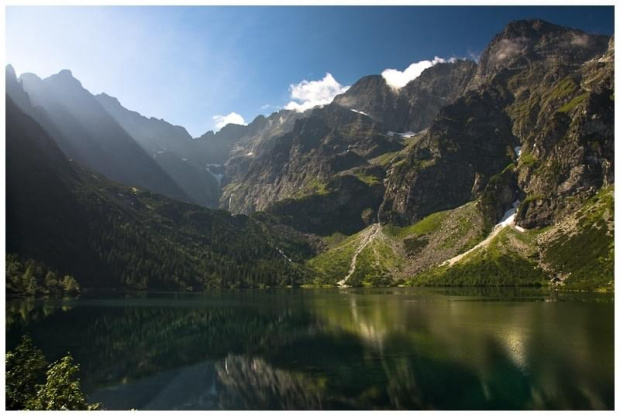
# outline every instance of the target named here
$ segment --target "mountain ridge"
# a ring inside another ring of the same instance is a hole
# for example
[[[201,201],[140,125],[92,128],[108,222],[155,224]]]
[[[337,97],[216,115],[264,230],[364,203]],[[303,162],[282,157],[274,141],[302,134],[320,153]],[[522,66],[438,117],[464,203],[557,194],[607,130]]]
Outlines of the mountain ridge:
[[[256,118],[246,126],[230,124],[193,140],[183,128],[125,109],[117,99],[103,94],[93,98],[168,176],[183,184],[180,189],[195,200],[202,191],[202,205],[260,217],[270,226],[296,237],[291,247],[302,247],[303,234],[321,236],[315,254],[344,235],[352,248],[357,235],[380,224],[378,234],[356,254],[358,269],[350,278],[351,285],[410,283],[414,285],[458,280],[454,270],[459,270],[466,282],[476,269],[495,274],[502,270],[522,284],[540,284],[524,276],[529,272],[562,282],[570,272],[556,264],[573,248],[562,248],[555,239],[549,239],[549,248],[531,243],[538,230],[563,225],[566,218],[587,214],[584,207],[614,184],[614,37],[591,34],[535,19],[512,22],[490,41],[477,63],[465,60],[435,64],[399,90],[392,89],[381,75],[365,76],[329,104],[300,113],[284,110]],[[607,215],[597,211],[601,221],[584,222],[570,233],[593,239],[608,262],[610,220]],[[329,250],[312,260],[302,256],[294,261],[319,273],[317,284],[335,284],[329,262],[344,263],[343,259]],[[17,81],[12,68],[7,67],[7,92],[14,97],[18,107],[30,107],[30,97],[20,93],[20,84],[32,89],[35,101],[45,102],[36,93],[37,78],[29,74]],[[448,271],[439,267],[442,262],[466,252],[489,235],[493,237],[482,257],[497,267],[470,260]],[[49,82],[72,89],[82,87],[69,71],[62,71]],[[492,230],[511,208],[514,212],[515,227],[492,235]],[[59,129],[47,121],[44,108],[26,110],[43,123],[54,138]],[[544,273],[537,269],[537,260],[520,255],[518,246],[528,253],[554,259],[544,264]],[[500,262],[497,253],[507,254]]]

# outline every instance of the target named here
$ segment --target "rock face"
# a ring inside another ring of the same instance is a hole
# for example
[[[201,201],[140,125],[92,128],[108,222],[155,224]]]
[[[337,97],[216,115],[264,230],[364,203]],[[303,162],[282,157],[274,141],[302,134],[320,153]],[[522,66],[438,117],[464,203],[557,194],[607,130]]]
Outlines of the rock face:
[[[453,103],[443,108],[431,126],[408,150],[406,159],[392,166],[388,172],[385,197],[381,207],[379,217],[382,222],[393,222],[402,225],[415,222],[434,212],[454,208],[479,197],[491,177],[502,170],[516,158],[511,149],[519,143],[512,133],[510,120],[501,110],[508,100],[505,92],[488,86],[482,90],[470,92]]]
[[[561,77],[577,69],[586,61],[604,52],[609,36],[588,34],[581,31],[560,26],[538,19],[513,21],[507,25],[502,32],[495,36],[481,55],[478,67],[469,88],[476,88],[485,83],[524,71],[529,73],[534,68],[543,69],[547,72],[536,73],[540,76],[537,80],[531,79],[533,85]]]
[[[272,209],[298,226],[304,221],[293,219],[295,211],[309,222],[318,221],[319,215],[301,207],[304,202],[334,213],[350,204],[351,197],[333,198],[340,192],[349,196],[352,191],[326,187],[334,177],[355,174],[356,170],[372,165],[371,159],[383,155],[379,165],[384,193],[378,209],[373,198],[362,211],[384,223],[410,224],[436,211],[451,209],[480,198],[486,226],[494,224],[517,198],[523,202],[517,218],[522,227],[537,227],[549,224],[576,200],[583,200],[605,184],[613,182],[613,39],[600,35],[593,35],[538,20],[524,20],[511,23],[492,40],[481,56],[479,64],[462,60],[434,65],[401,89],[392,89],[381,76],[365,76],[327,107],[310,111],[306,118],[297,121],[291,132],[270,140],[272,144],[258,156],[233,158],[228,163],[220,207],[238,212]],[[393,132],[420,132],[411,139]],[[356,205],[353,216],[358,220],[360,207]],[[343,204],[337,209],[333,201]]]
[[[289,132],[293,128],[295,120],[305,117],[304,113],[286,110],[282,110],[267,117],[261,115],[257,117],[247,126],[232,124],[227,125],[217,132],[210,131],[195,140],[193,151],[200,160],[210,164],[224,164],[231,159],[256,156],[270,149],[272,144],[270,139]]]
[[[273,148],[250,163],[246,174],[224,187],[221,207],[236,212],[249,212],[265,209],[275,202],[288,198],[298,198],[315,193],[322,194],[327,193],[326,184],[334,177],[348,172],[352,175],[357,174],[367,181],[374,182],[378,180],[376,176],[367,177],[355,170],[370,165],[369,160],[387,152],[397,151],[403,148],[402,140],[398,137],[388,135],[382,126],[369,117],[342,107],[336,104],[332,104],[323,108],[313,110],[308,118],[298,120],[292,131],[275,139]]]
[[[378,75],[367,76],[359,80],[345,93],[336,97],[333,102],[342,106],[364,112],[374,119],[384,124],[388,130],[399,132],[405,132],[409,131],[418,132],[428,127],[438,113],[439,109],[449,103],[462,94],[473,76],[477,65],[473,61],[459,60],[452,63],[440,63],[427,69],[418,77],[399,90],[390,87],[382,76]]]
[[[332,177],[326,185],[324,191],[297,198],[288,198],[274,203],[268,206],[267,212],[274,215],[283,223],[303,232],[321,235],[330,235],[337,232],[345,234],[351,234],[377,221],[377,212],[383,197],[384,187],[381,182],[369,184],[360,179],[353,174],[345,174]],[[360,173],[369,174],[375,173],[380,178],[383,173],[380,169],[370,168],[356,171]]]
[[[516,164],[517,182],[509,181],[512,190],[504,189],[504,195],[527,196],[518,213],[518,222],[527,228],[548,225],[570,205],[568,197],[586,198],[603,185],[613,181],[613,48],[607,49],[608,37],[588,34],[537,20],[510,23],[503,32],[496,36],[482,55],[477,71],[465,95],[442,109],[428,131],[409,151],[409,159],[389,171],[385,198],[380,211],[381,221],[414,222],[434,211],[452,208],[479,197],[492,176],[500,174],[511,162]],[[488,210],[496,216],[506,207],[506,197],[486,199],[496,200],[498,205]],[[518,145],[521,154],[518,158],[515,149]]]
[[[614,123],[613,116],[613,39],[555,26],[542,21],[526,21],[510,25],[504,32],[513,33],[512,26],[526,47],[525,58],[514,57],[512,63],[500,69],[491,81],[506,86],[514,100],[506,109],[512,121],[514,134],[518,137],[522,147],[522,154],[517,165],[519,187],[526,193],[527,197],[518,213],[518,222],[525,227],[538,227],[548,225],[579,206],[578,202],[593,195],[602,186],[613,182],[613,157],[614,153],[613,134]],[[531,37],[525,37],[524,24],[529,23],[535,30]]]

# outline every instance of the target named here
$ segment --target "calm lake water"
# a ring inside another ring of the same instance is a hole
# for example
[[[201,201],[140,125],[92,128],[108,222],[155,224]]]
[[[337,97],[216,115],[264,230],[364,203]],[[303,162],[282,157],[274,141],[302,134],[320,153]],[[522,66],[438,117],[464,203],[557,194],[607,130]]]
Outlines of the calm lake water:
[[[100,401],[108,409],[614,409],[614,295],[556,293],[532,290],[411,289],[335,290],[289,290],[229,291],[207,294],[174,294],[86,295],[74,300],[7,300],[7,348],[12,349],[23,333],[28,333],[51,361],[70,351],[81,366],[81,384],[91,401]]]

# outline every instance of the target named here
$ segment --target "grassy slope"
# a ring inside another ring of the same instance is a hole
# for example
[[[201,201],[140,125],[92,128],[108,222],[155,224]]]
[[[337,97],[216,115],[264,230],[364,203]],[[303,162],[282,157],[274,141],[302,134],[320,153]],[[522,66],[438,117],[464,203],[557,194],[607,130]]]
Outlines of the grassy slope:
[[[426,265],[430,266],[467,250],[483,238],[481,233],[482,221],[478,214],[476,205],[472,203],[452,210],[435,213],[413,225],[405,227],[398,227],[391,225],[383,226],[374,239],[358,254],[355,271],[346,283],[352,286],[386,286],[403,283],[405,277],[417,272]],[[348,274],[355,251],[364,240],[363,236],[369,228],[344,239],[340,234],[324,238],[328,246],[328,250],[311,259],[307,264],[317,275],[313,283],[317,285],[334,284]]]
[[[487,246],[479,248],[451,267],[443,266],[435,267],[412,278],[406,283],[416,286],[534,286],[544,285],[547,280],[543,271],[537,267],[536,261],[532,259],[536,252],[531,246],[533,235],[526,233],[521,233],[511,228],[505,228]]]
[[[545,245],[542,254],[542,261],[552,274],[564,279],[564,284],[567,288],[576,289],[613,289],[614,245],[614,185],[604,188],[585,203],[583,207],[560,226],[548,232],[541,236],[541,243]]]
[[[487,246],[479,248],[451,267],[440,265],[447,259],[466,251],[482,240],[482,223],[475,202],[452,210],[435,213],[408,227],[383,226],[375,239],[358,254],[356,269],[347,283],[352,286],[385,286],[403,283],[414,286],[541,286],[550,284],[554,276],[563,280],[562,286],[568,289],[596,289],[613,287],[613,185],[604,189],[585,203],[581,209],[557,225],[544,229],[521,232],[509,227],[501,231]],[[317,273],[313,284],[334,284],[348,273],[353,255],[363,240],[364,230],[349,237],[338,235],[327,238],[328,250],[313,258],[306,264]],[[422,268],[421,264],[430,266]]]
[[[567,289],[591,290],[596,289],[613,289],[613,186],[609,186],[587,201],[581,209],[558,224],[543,230],[531,230],[521,233],[511,228],[505,229],[494,238],[488,246],[478,249],[451,267],[437,266],[409,279],[406,284],[416,286],[528,286],[546,285],[555,277],[562,281],[560,285]]]

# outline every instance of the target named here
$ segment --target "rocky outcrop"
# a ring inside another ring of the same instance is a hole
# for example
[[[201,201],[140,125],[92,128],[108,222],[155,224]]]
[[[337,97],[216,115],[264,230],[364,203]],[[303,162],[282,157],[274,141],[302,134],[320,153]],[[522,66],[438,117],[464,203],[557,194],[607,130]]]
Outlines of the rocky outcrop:
[[[410,150],[406,161],[395,164],[389,171],[385,198],[379,215],[383,222],[413,223],[433,211],[452,208],[480,196],[490,178],[501,173],[513,161],[516,165],[514,172],[518,181],[501,181],[507,186],[487,192],[483,208],[489,217],[487,223],[492,224],[506,207],[511,197],[526,197],[518,212],[517,222],[524,227],[537,227],[550,224],[567,209],[573,209],[602,186],[613,181],[613,47],[607,47],[608,37],[561,27],[539,20],[525,20],[511,23],[494,38],[482,55],[475,75],[463,97],[443,108],[429,129]]]
[[[519,186],[526,192],[527,197],[518,214],[518,223],[527,228],[550,225],[560,217],[578,208],[580,202],[591,196],[604,185],[613,183],[614,137],[613,38],[609,43],[609,48],[598,55],[592,55],[591,50],[599,49],[599,38],[595,37],[586,55],[578,53],[585,47],[580,44],[572,45],[557,65],[553,77],[543,75],[548,69],[544,62],[509,78],[507,84],[516,99],[506,110],[513,122],[513,130],[520,140],[523,154],[517,166]],[[539,76],[542,81],[536,84],[529,81]],[[565,35],[574,38],[576,34],[568,31]],[[591,58],[584,62],[574,60]]]
[[[427,69],[418,77],[399,90],[390,87],[382,76],[376,75],[364,77],[357,82],[345,93],[336,97],[333,102],[342,106],[364,112],[374,119],[384,124],[388,130],[399,132],[418,132],[428,127],[442,107],[451,102],[463,93],[470,81],[476,68],[474,61],[459,60],[455,62],[439,63]]]
[[[296,120],[307,116],[307,114],[288,110],[282,110],[267,117],[260,115],[246,126],[234,124],[228,124],[217,132],[209,131],[195,140],[193,150],[196,157],[205,163],[214,164],[225,164],[231,160],[237,160],[237,158],[253,158],[270,150],[272,146],[272,139],[291,131]],[[231,164],[237,165],[236,161]]]
[[[385,197],[378,216],[382,222],[390,222],[401,224],[413,223],[434,212],[454,208],[479,197],[491,177],[502,170],[515,159],[513,148],[519,143],[512,133],[510,120],[501,110],[508,100],[505,91],[490,87],[471,92],[441,110],[435,122],[409,149],[406,159],[393,165],[388,171]]]
[[[281,222],[301,231],[324,236],[333,234],[337,232],[348,235],[375,223],[379,206],[383,198],[384,188],[382,183],[368,184],[351,174],[334,176],[326,185],[324,192],[311,194],[300,198],[289,198],[276,202],[268,207],[266,211],[279,218]]]
[[[326,185],[335,176],[344,171],[369,165],[368,160],[385,153],[402,149],[402,140],[398,137],[388,135],[382,126],[369,117],[334,104],[322,108],[313,110],[309,117],[296,122],[293,131],[277,138],[271,150],[251,161],[245,174],[225,186],[220,204],[222,208],[244,213],[266,209],[275,202],[289,198],[300,198],[308,195],[327,193]],[[365,180],[373,181],[374,176]]]

